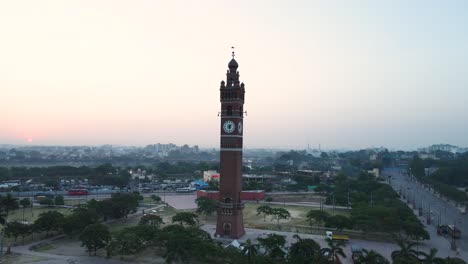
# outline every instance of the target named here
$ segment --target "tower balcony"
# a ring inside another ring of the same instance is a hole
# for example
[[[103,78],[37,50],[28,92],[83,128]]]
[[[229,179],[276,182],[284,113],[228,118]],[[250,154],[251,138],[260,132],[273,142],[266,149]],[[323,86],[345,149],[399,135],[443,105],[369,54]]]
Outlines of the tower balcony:
[[[217,204],[218,208],[227,209],[240,209],[240,210],[244,209],[245,205],[245,204],[243,201],[239,203],[231,203],[217,202]]]

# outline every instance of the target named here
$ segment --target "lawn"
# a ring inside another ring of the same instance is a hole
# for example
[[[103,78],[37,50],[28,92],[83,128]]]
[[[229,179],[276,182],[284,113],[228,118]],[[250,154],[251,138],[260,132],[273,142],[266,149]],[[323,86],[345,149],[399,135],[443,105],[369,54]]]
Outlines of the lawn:
[[[259,206],[265,204],[251,203],[246,203],[243,213],[244,225],[248,228],[268,229],[272,230],[295,231],[299,231],[309,233],[313,231],[306,219],[307,213],[311,210],[318,210],[318,208],[305,206],[279,205],[269,205],[273,208],[283,208],[289,211],[291,215],[290,219],[284,220],[280,220],[280,224],[278,227],[277,221],[268,216],[264,219],[264,214],[258,215],[256,210]],[[331,214],[338,214],[342,215],[349,216],[349,210],[324,209]],[[212,217],[213,223],[216,221],[216,217]]]
[[[31,209],[32,208],[26,208],[24,211],[24,220],[32,223],[33,222],[38,218],[39,214],[44,212],[51,211],[57,211],[65,215],[71,213],[71,210],[68,208],[52,207],[48,207],[36,206]],[[8,220],[9,222],[14,221],[22,221],[23,219],[23,208],[12,211],[10,211],[8,215]]]

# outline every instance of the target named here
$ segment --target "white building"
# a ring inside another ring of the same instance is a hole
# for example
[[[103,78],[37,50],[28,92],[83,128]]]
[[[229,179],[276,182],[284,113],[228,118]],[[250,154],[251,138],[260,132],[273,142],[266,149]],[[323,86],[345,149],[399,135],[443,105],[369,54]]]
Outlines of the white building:
[[[219,182],[220,178],[220,174],[216,171],[214,170],[210,170],[208,171],[204,171],[203,174],[203,180],[206,182],[208,182],[212,180],[215,181]]]

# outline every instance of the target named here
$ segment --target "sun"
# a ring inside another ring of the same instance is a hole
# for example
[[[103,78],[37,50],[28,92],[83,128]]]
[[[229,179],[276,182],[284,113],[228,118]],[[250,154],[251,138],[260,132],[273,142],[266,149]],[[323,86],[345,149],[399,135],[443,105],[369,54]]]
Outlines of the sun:
[[[29,143],[32,143],[33,141],[33,139],[32,138],[28,138],[25,140]]]

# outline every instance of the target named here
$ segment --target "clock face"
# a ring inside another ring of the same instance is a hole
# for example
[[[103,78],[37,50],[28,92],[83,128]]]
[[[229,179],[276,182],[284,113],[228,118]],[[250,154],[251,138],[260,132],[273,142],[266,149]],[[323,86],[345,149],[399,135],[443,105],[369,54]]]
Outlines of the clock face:
[[[242,122],[239,122],[238,125],[238,131],[240,135],[242,132],[243,127]]]
[[[224,122],[223,127],[224,131],[227,133],[232,133],[235,129],[235,125],[233,121],[227,120],[229,121]]]

